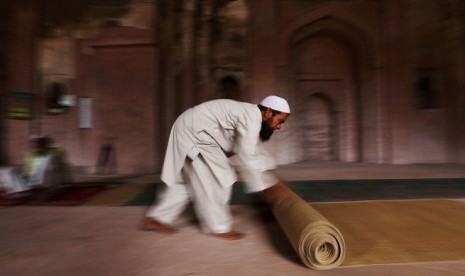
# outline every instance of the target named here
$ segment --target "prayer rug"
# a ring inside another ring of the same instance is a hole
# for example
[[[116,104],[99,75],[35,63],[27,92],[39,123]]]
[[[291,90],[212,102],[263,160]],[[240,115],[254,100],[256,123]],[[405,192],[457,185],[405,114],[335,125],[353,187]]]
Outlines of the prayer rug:
[[[52,194],[51,197],[44,201],[39,201],[38,204],[51,205],[80,205],[87,200],[108,190],[109,186],[104,184],[93,184],[95,185],[72,186],[59,189]]]
[[[151,183],[126,183],[93,198],[85,203],[85,205],[98,206],[117,206],[134,205],[138,205],[137,202],[141,201],[145,203],[144,205],[148,205],[152,204],[155,192],[154,185]],[[132,204],[127,202],[134,202],[134,199],[136,199],[136,203]],[[140,196],[143,198],[139,200]]]
[[[404,199],[433,198],[465,198],[465,179],[462,178],[452,179],[385,179],[363,180],[326,180],[290,181],[285,183],[304,200],[310,202],[323,202],[373,200]],[[158,191],[157,187],[164,184],[158,183],[146,183],[142,186],[134,187],[133,192],[140,191],[137,193],[128,193],[134,197],[127,196],[126,200],[120,199],[119,202],[126,206],[148,206],[152,204]],[[244,183],[239,182],[233,185],[233,192],[231,202],[234,205],[239,205],[254,204],[262,201],[257,193],[245,193]],[[102,200],[99,204],[104,204]]]
[[[292,246],[304,265],[310,268],[319,270],[330,269],[340,266],[353,266],[441,261],[465,261],[465,228],[462,223],[465,212],[465,201],[459,200],[434,199],[422,200],[384,200],[356,201],[329,203],[307,203],[289,187],[284,185],[273,187],[275,202],[272,208],[274,216]]]
[[[407,199],[430,198],[465,198],[465,179],[416,179],[350,180],[327,180],[293,181],[285,182],[289,187],[304,200],[310,202],[323,202],[367,200]],[[158,191],[157,187],[164,184],[147,181],[132,181],[124,183],[119,182],[110,184],[106,183],[79,183],[74,186],[78,186],[82,184],[83,188],[79,189],[63,191],[65,194],[60,195],[61,199],[57,199],[47,204],[77,205],[81,204],[99,206],[150,206],[155,199]],[[261,198],[255,193],[249,194],[245,192],[244,184],[240,182],[233,186],[232,205],[251,204],[261,202]],[[93,188],[85,186],[100,185],[108,186],[104,190],[93,187]],[[23,203],[20,199],[17,204],[31,204],[31,202]]]
[[[345,243],[342,235],[338,228],[286,186],[284,185],[277,185],[272,188],[274,200],[272,208],[274,216],[297,254],[304,265],[312,269],[319,270],[325,270],[334,268],[340,266],[345,257]]]
[[[355,266],[428,262],[455,261],[465,261],[465,228],[463,222],[465,215],[465,201],[433,199],[430,200],[406,200],[372,201],[329,203],[314,203],[310,205],[338,228],[344,237],[346,254],[342,266]]]
[[[324,180],[290,181],[285,184],[290,188],[304,200],[310,202],[324,202],[347,201],[404,199],[435,198],[465,198],[465,178],[450,178],[448,179],[383,179],[361,180]],[[233,191],[232,204],[248,204],[256,202],[260,200],[257,194],[245,194],[244,183],[238,183],[233,186]]]

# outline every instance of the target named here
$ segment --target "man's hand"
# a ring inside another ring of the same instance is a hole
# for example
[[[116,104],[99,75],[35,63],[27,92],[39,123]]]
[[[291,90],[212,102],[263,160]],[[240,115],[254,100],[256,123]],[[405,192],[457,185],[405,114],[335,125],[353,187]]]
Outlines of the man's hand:
[[[287,187],[284,183],[280,181],[271,187],[264,190],[260,193],[262,197],[265,202],[271,205],[279,204],[290,205],[297,197],[295,193]]]

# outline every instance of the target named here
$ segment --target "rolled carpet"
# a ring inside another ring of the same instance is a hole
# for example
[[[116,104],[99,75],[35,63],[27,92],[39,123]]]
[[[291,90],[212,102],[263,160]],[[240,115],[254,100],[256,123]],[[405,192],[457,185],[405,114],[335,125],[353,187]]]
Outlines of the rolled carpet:
[[[280,200],[272,206],[274,215],[280,226],[283,230],[291,244],[303,263],[309,268],[317,270],[325,270],[337,267],[342,263],[345,255],[345,244],[344,239],[340,231],[322,215],[286,186],[281,185],[278,193]]]

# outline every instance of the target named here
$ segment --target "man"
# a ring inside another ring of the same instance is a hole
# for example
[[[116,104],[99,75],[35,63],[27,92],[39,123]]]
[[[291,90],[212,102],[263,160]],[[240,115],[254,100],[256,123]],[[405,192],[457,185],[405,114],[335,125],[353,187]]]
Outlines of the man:
[[[23,174],[29,187],[34,188],[43,188],[47,189],[51,188],[55,188],[62,183],[70,181],[67,166],[64,160],[64,153],[58,148],[52,147],[53,141],[51,137],[41,135],[34,140],[34,147],[26,154],[24,167],[23,170]]]
[[[33,135],[30,140],[30,148],[27,152],[24,160],[24,164],[22,170],[22,175],[13,167],[0,168],[0,189],[3,189],[5,194],[3,197],[7,199],[16,199],[34,197],[40,196],[45,199],[57,188],[62,184],[70,181],[68,169],[64,159],[64,153],[59,149],[52,146],[53,141],[50,137],[42,135]]]
[[[248,192],[261,192],[281,182],[269,171],[276,167],[273,159],[263,147],[263,142],[268,141],[275,130],[279,130],[290,115],[290,109],[286,100],[277,96],[267,96],[259,105],[224,99],[214,100],[206,102],[189,109],[179,116],[172,127],[162,170],[161,178],[166,185],[159,198],[158,202],[148,210],[144,219],[144,229],[156,231],[169,234],[178,231],[170,225],[192,200],[202,231],[216,237],[233,240],[242,238],[244,234],[233,230],[229,204],[233,185],[237,180],[236,171],[230,163],[228,157],[236,155],[239,162],[237,169],[246,182],[246,188]]]
[[[33,157],[40,146],[44,144],[45,140],[45,137],[41,135],[32,135],[29,140],[30,144],[30,149],[27,151],[22,170],[22,174],[18,169],[13,166],[9,167],[4,167],[0,169],[0,187],[3,191],[3,195],[2,198],[7,199],[21,199],[28,198],[30,195],[29,191],[37,187],[35,184],[41,184],[30,180],[32,177],[34,171],[40,171],[43,176],[45,170],[38,170],[38,164],[35,164]],[[48,162],[41,162],[42,164],[46,164]],[[46,167],[45,165],[40,167]]]

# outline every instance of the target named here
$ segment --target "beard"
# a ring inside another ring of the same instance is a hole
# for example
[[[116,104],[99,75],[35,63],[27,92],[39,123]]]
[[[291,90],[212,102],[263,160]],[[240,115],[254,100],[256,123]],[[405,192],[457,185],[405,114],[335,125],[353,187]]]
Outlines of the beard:
[[[268,123],[265,121],[263,121],[261,127],[260,133],[260,137],[263,142],[269,141],[272,135],[273,135],[274,131],[271,127],[269,127]]]

